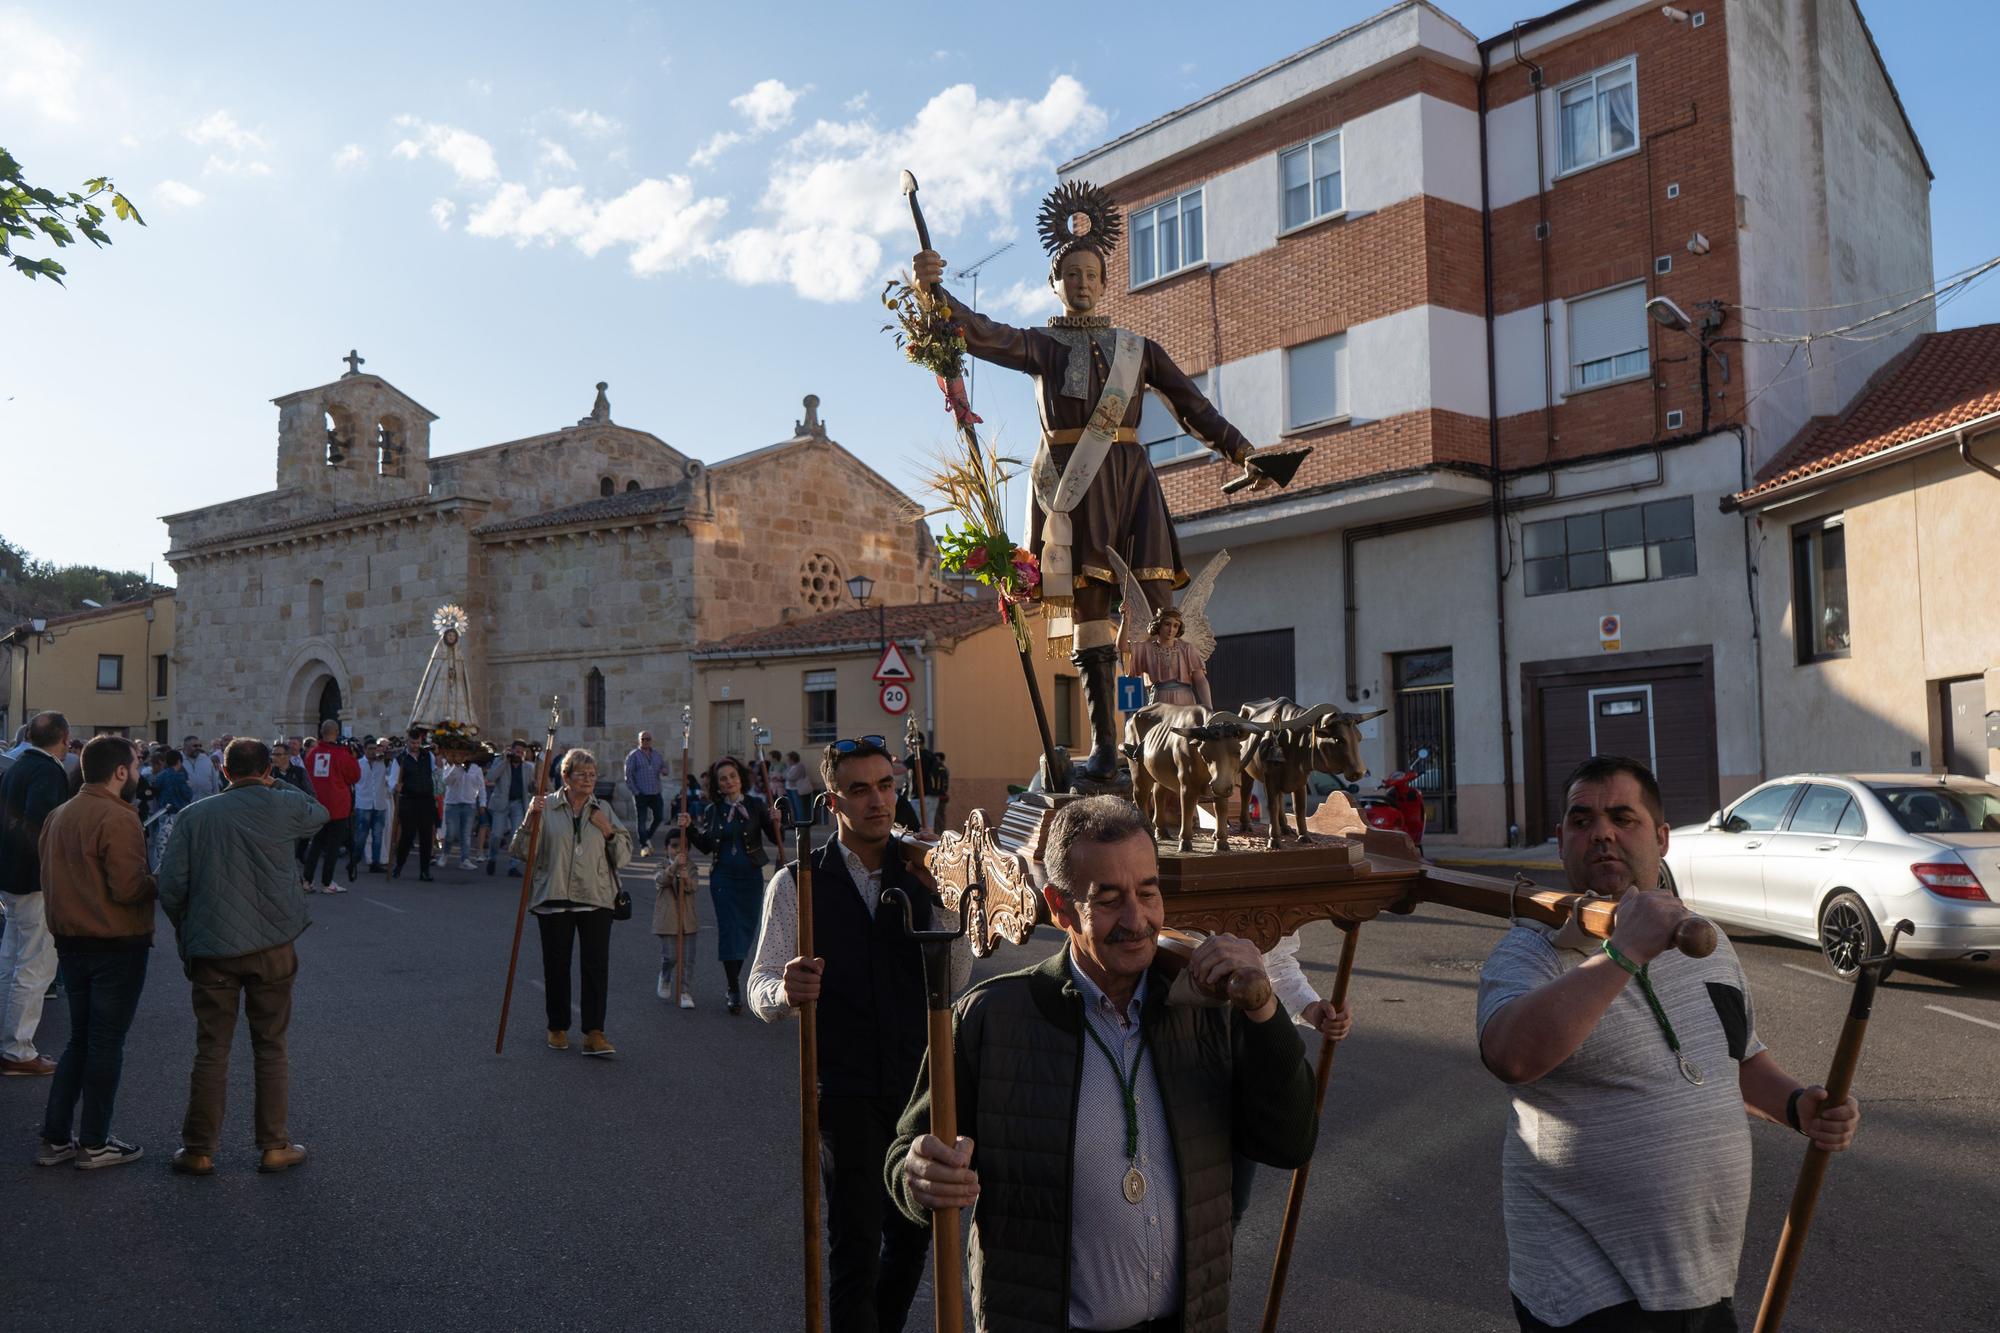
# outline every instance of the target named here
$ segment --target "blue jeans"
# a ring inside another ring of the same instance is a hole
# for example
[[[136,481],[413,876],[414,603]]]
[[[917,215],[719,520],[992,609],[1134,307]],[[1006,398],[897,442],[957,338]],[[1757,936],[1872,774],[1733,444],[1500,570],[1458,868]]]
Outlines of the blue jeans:
[[[515,831],[525,816],[526,802],[507,800],[490,807],[494,814],[492,835],[488,842],[489,856],[497,858],[509,845]],[[517,867],[522,864],[519,858],[510,858],[512,865]]]
[[[445,826],[444,857],[449,860],[454,839],[459,849],[458,855],[462,859],[471,859],[471,832],[476,805],[469,802],[452,802],[445,805]]]
[[[376,809],[365,809],[355,808],[352,817],[352,859],[360,861],[365,848],[366,854],[366,863],[371,866],[383,864],[382,849],[385,825],[385,811]]]
[[[51,1082],[42,1135],[46,1143],[69,1143],[72,1122],[81,1099],[81,1126],[76,1139],[85,1147],[101,1147],[107,1139],[122,1068],[124,1042],[142,993],[150,949],[141,948],[115,951],[59,950],[59,966],[69,1004],[71,1031]]]

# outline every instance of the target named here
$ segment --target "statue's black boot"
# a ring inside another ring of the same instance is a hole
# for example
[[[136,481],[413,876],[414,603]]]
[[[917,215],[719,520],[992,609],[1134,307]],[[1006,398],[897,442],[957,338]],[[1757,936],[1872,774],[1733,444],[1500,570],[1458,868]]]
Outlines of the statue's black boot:
[[[1115,729],[1116,717],[1116,683],[1118,656],[1115,645],[1099,645],[1076,652],[1071,659],[1078,669],[1091,727],[1092,748],[1080,771],[1085,777],[1102,782],[1115,781],[1119,776],[1121,761]]]

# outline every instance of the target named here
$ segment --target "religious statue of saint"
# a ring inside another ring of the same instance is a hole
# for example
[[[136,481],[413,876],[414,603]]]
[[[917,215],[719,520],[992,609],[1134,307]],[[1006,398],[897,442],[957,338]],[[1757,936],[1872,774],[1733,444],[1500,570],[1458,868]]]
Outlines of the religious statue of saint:
[[[1041,565],[1043,604],[1053,651],[1071,650],[1091,717],[1092,747],[1082,774],[1100,782],[1116,778],[1119,759],[1115,726],[1116,635],[1109,618],[1117,579],[1108,552],[1115,552],[1130,567],[1153,611],[1171,607],[1171,593],[1189,582],[1165,498],[1137,432],[1146,391],[1161,395],[1186,431],[1232,463],[1245,464],[1253,447],[1159,346],[1095,313],[1106,283],[1107,260],[1124,226],[1112,200],[1098,187],[1070,181],[1047,196],[1037,223],[1050,262],[1049,280],[1065,310],[1041,329],[1015,328],[984,317],[939,289],[964,331],[967,352],[985,361],[1030,374],[1036,379],[1042,432],[1032,469],[1030,546]],[[936,250],[916,254],[911,271],[918,287],[940,284],[946,264]]]
[[[447,721],[469,734],[478,732],[478,728],[471,700],[469,674],[459,651],[470,620],[459,606],[452,604],[440,608],[433,617],[433,626],[439,636],[420,682],[409,725],[434,729]]]

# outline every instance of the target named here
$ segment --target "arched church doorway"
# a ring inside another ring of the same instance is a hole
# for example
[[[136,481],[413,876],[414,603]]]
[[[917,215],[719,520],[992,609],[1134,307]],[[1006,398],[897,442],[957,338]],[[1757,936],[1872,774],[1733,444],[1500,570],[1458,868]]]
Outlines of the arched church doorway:
[[[319,693],[317,708],[317,721],[322,724],[328,720],[339,721],[342,707],[342,698],[340,688],[336,679],[328,677]]]

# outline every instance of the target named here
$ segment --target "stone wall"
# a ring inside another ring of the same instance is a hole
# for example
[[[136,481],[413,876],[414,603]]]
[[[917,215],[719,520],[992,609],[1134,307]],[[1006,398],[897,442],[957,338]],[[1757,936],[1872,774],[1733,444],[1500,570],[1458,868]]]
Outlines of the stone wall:
[[[636,480],[639,490],[676,485],[688,477],[690,460],[651,434],[609,424],[572,428],[436,459],[430,464],[431,492],[435,497],[462,494],[492,501],[491,519],[519,517],[600,498],[604,479],[610,478],[615,493],[625,493]]]

